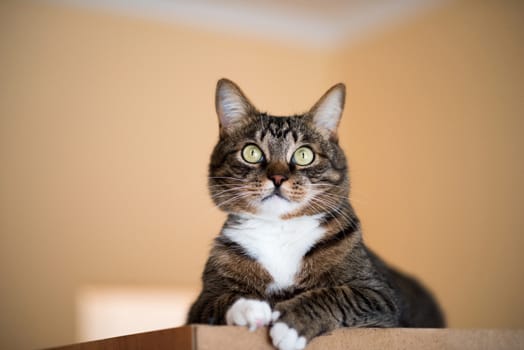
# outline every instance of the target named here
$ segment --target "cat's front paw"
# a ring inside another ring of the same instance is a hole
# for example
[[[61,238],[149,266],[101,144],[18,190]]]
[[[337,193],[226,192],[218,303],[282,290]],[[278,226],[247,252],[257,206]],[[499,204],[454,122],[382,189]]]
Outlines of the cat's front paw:
[[[272,314],[270,306],[267,302],[258,300],[250,299],[240,298],[230,307],[226,313],[226,323],[229,325],[248,326],[250,331],[254,331],[256,329],[270,324]]]
[[[282,350],[301,350],[305,348],[307,342],[305,337],[299,335],[295,329],[290,327],[286,324],[282,322],[277,322],[270,328],[270,334],[273,344],[277,349]]]

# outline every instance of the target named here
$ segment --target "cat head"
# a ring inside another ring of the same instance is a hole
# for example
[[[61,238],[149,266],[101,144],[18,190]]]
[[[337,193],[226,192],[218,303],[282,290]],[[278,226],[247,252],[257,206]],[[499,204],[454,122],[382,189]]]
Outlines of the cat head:
[[[216,109],[219,121],[219,140],[213,151],[209,168],[209,188],[214,202],[221,209],[229,213],[248,214],[264,217],[286,219],[300,216],[322,214],[336,210],[340,202],[347,198],[349,187],[346,158],[338,143],[337,129],[343,110],[345,98],[345,85],[338,84],[329,89],[311,109],[305,114],[286,117],[276,117],[258,111],[236,84],[226,79],[218,80],[216,92]]]

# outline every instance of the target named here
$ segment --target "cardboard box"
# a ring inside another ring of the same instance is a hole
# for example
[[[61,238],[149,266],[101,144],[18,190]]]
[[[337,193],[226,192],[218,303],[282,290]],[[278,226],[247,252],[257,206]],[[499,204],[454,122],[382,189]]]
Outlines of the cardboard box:
[[[308,350],[319,350],[323,349],[336,350],[348,349],[357,350],[381,350],[388,349],[392,350],[447,349],[459,350],[478,349],[524,349],[524,330],[487,330],[465,329],[419,329],[397,328],[388,329],[368,328],[359,329],[340,329],[328,334],[313,339],[307,347]],[[261,350],[272,350],[267,328],[260,329],[254,332],[250,332],[243,327],[193,325],[188,326],[83,343],[57,348],[55,350],[110,350],[114,349],[123,350],[212,350],[238,350],[254,349]]]

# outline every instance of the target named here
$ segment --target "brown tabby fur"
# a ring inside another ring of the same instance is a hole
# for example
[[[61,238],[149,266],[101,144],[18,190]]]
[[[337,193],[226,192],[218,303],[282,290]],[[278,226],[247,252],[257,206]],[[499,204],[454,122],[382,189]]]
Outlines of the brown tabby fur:
[[[216,205],[230,214],[223,228],[235,225],[243,220],[237,213],[256,213],[257,209],[250,200],[259,194],[261,183],[273,174],[282,174],[289,178],[288,195],[298,201],[306,195],[306,183],[317,184],[323,191],[316,202],[283,216],[284,220],[305,215],[322,214],[322,226],[326,228],[326,233],[303,257],[301,267],[291,287],[275,292],[267,292],[272,277],[257,260],[250,256],[243,247],[222,234],[216,238],[203,274],[203,290],[189,312],[187,323],[225,324],[225,312],[240,297],[267,301],[273,310],[281,311],[279,322],[284,322],[308,340],[339,327],[444,327],[444,320],[437,304],[428,291],[417,281],[389,267],[364,245],[359,221],[349,201],[349,183],[346,159],[338,143],[336,132],[329,132],[318,127],[313,120],[316,110],[324,97],[308,113],[287,117],[277,117],[258,112],[234,83],[222,79],[218,85],[227,84],[242,100],[245,115],[230,125],[221,125],[220,138],[211,157],[209,187]],[[311,167],[300,167],[280,161],[283,145],[293,144],[298,139],[305,140],[319,158]],[[269,158],[261,165],[246,165],[238,156],[245,143],[265,144]],[[344,89],[342,84],[333,88]]]

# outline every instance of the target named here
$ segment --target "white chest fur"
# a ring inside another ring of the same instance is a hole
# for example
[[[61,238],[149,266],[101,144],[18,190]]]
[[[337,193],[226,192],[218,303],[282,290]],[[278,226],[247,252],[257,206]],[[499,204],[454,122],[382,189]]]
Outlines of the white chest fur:
[[[268,292],[276,291],[293,285],[295,277],[301,265],[302,259],[309,249],[324,235],[325,231],[320,225],[318,216],[301,217],[288,220],[272,219],[266,219],[250,216],[245,218],[242,222],[232,227],[225,228],[223,232],[227,237],[240,245],[269,272],[273,279],[273,283],[268,288]]]

